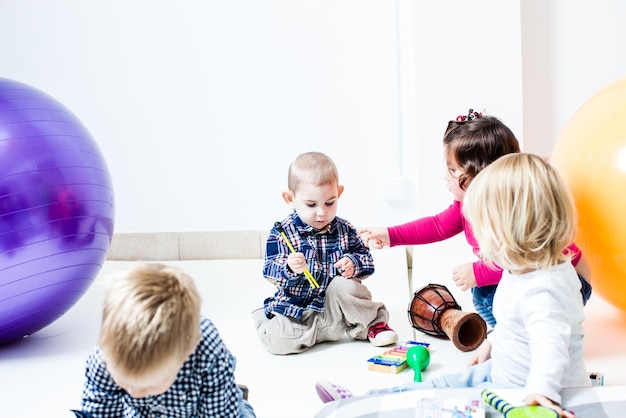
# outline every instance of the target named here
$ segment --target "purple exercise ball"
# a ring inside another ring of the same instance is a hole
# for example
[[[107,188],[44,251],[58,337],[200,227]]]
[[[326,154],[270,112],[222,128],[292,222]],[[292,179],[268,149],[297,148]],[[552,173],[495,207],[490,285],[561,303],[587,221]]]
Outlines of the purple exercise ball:
[[[88,289],[101,269],[109,249],[114,229],[114,193],[107,165],[95,141],[87,129],[67,108],[50,96],[28,85],[0,77],[0,344],[18,340],[44,328],[66,313]]]

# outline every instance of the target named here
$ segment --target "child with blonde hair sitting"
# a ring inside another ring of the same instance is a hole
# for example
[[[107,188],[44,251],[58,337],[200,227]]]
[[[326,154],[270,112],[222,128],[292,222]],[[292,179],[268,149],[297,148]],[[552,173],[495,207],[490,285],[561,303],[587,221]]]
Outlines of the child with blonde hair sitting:
[[[81,411],[74,411],[78,417],[149,417],[158,416],[200,418],[215,417],[255,417],[254,412],[234,378],[235,358],[226,347],[213,323],[200,315],[201,299],[193,279],[180,269],[160,264],[145,264],[111,277],[105,298],[99,340],[87,360]]]

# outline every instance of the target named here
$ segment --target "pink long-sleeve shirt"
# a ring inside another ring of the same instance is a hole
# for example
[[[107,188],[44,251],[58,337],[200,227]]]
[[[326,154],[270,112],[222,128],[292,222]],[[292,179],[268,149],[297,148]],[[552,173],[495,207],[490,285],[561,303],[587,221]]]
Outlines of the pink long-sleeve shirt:
[[[462,213],[462,202],[456,201],[439,214],[418,219],[408,223],[388,228],[390,242],[390,246],[426,244],[445,240],[463,232],[475,255],[479,255],[480,248],[475,238],[470,225]],[[496,265],[492,267],[481,259],[473,263],[473,270],[476,281],[478,287],[498,284],[502,276],[502,268]],[[576,267],[582,255],[580,250],[573,242],[568,248],[572,256],[572,264]]]

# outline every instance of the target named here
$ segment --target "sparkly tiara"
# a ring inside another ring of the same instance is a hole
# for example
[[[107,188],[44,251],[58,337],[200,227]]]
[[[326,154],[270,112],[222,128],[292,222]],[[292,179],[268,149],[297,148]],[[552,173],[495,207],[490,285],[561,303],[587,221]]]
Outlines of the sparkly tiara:
[[[456,121],[461,122],[469,121],[483,117],[481,112],[477,112],[470,108],[467,115],[461,115],[457,116]]]

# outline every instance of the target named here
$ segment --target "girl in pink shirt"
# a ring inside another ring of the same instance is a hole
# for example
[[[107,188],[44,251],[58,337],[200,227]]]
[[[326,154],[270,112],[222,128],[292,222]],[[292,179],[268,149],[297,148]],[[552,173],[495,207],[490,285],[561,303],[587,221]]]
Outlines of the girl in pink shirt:
[[[520,152],[519,143],[510,129],[496,117],[483,115],[470,109],[469,114],[449,122],[443,138],[444,154],[447,165],[445,179],[449,189],[454,197],[453,203],[446,209],[438,214],[418,219],[408,223],[391,227],[369,227],[358,231],[366,244],[378,249],[388,246],[425,244],[445,240],[463,232],[477,257],[480,249],[469,224],[462,212],[463,199],[466,189],[477,174],[484,168],[503,155]],[[472,289],[474,308],[491,327],[495,326],[495,320],[492,314],[492,306],[495,290],[502,276],[502,269],[478,259],[476,262],[459,265],[452,269],[452,280],[463,291]],[[588,280],[590,276],[590,267],[577,246],[573,242],[568,248],[573,255],[572,260],[580,279],[583,303],[587,302],[592,290]]]

